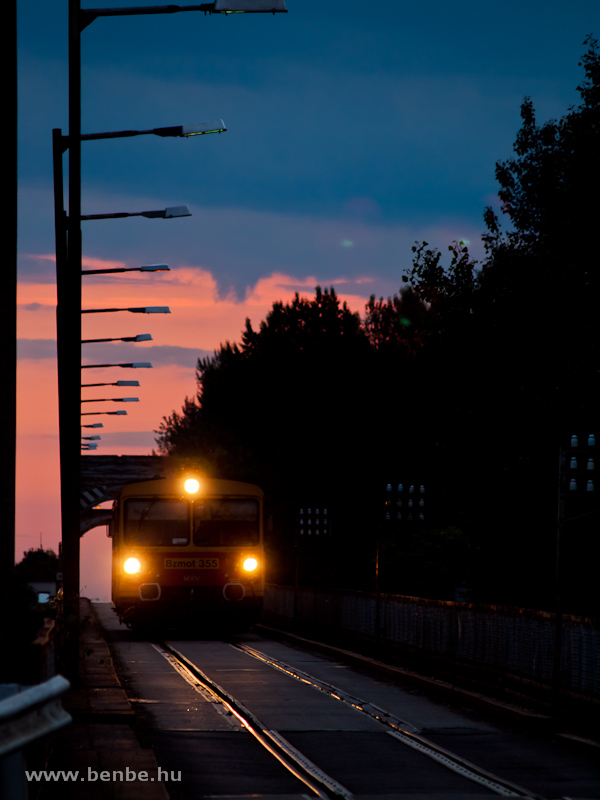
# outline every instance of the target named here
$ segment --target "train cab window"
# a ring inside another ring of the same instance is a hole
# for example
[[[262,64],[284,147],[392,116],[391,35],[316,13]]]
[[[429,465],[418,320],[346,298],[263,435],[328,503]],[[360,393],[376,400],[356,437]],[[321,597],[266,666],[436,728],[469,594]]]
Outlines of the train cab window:
[[[129,499],[125,501],[124,512],[124,543],[131,544],[153,546],[170,546],[174,545],[183,546],[189,544],[189,505],[187,501],[183,500],[159,498],[145,498],[143,499]]]
[[[194,546],[240,546],[257,544],[259,540],[259,506],[258,501],[251,499],[219,499],[213,498],[194,502],[193,509]]]

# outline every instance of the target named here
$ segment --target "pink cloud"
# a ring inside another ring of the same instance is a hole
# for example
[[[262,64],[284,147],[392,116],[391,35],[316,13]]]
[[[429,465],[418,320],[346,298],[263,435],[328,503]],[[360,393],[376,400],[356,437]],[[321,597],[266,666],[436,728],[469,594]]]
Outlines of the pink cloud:
[[[114,261],[86,256],[82,256],[82,265],[84,268],[97,269],[107,269],[124,268],[128,266],[125,262],[118,261]],[[23,254],[23,257],[34,260],[55,262],[55,253],[50,254]]]
[[[312,297],[316,286],[334,286],[341,300],[345,300],[351,309],[362,313],[367,298],[361,287],[371,280],[367,277],[353,279],[316,275],[299,278],[279,271],[264,277],[247,290],[242,301],[232,295],[220,299],[215,280],[209,269],[184,265],[170,272],[151,276],[137,273],[84,282],[83,306],[100,308],[151,305],[169,305],[172,314],[148,316],[128,313],[87,314],[82,318],[83,338],[121,337],[147,332],[152,334],[153,343],[134,345],[140,361],[150,360],[148,346],[183,347],[212,352],[226,341],[239,341],[247,316],[257,328],[276,300],[289,302],[297,291],[303,296]],[[17,557],[28,547],[38,547],[41,533],[44,546],[57,549],[60,536],[57,382],[55,361],[25,358],[19,365],[18,381],[17,534]],[[164,417],[181,408],[186,396],[194,396],[196,392],[195,368],[170,365],[148,370],[101,369],[85,371],[84,383],[107,382],[120,379],[138,379],[141,387],[124,392],[113,386],[82,390],[83,398],[137,396],[141,402],[127,405],[128,415],[123,417],[99,415],[84,420],[104,422],[98,454],[149,454],[154,445],[154,432]],[[19,337],[26,339],[54,339],[56,335],[54,315],[36,313],[33,309],[39,307],[55,308],[56,288],[51,284],[36,283],[19,285]],[[108,549],[103,533],[96,532],[82,547],[82,583],[88,585],[87,593],[93,596],[106,596],[109,584]],[[85,257],[84,264],[90,268],[115,267],[122,263]],[[95,577],[87,562],[97,558],[103,562],[102,574]],[[118,404],[85,404],[86,410],[117,410]],[[94,362],[94,345],[85,345],[85,360]],[[141,439],[146,438],[147,445],[125,443]]]

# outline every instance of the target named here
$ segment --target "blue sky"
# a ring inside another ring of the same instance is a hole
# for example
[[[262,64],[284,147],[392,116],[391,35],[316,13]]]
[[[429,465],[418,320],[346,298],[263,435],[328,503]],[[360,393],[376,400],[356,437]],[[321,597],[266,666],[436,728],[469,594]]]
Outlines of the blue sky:
[[[174,313],[163,318],[124,314],[85,315],[84,338],[152,333],[154,342],[142,345],[85,345],[86,363],[149,360],[156,368],[141,371],[137,408],[104,424],[101,453],[150,453],[159,421],[195,392],[195,361],[227,339],[238,339],[247,315],[257,327],[274,301],[333,284],[354,310],[362,312],[369,294],[389,296],[398,290],[416,239],[444,249],[453,239],[469,239],[475,256],[481,255],[482,213],[496,199],[495,161],[510,157],[524,95],[532,97],[540,121],[560,116],[579,99],[576,88],[584,73],[578,65],[588,33],[600,34],[599,0],[504,0],[503,4],[466,0],[376,4],[346,0],[287,0],[289,14],[214,16],[192,13],[96,19],[82,34],[83,132],[152,128],[223,117],[229,132],[186,140],[149,137],[83,143],[83,213],[132,212],[188,204],[194,216],[171,221],[140,218],[84,223],[83,253],[86,265],[168,263],[173,271],[167,275],[85,278],[84,306],[168,305]],[[51,129],[67,129],[67,0],[23,0],[18,4],[19,62],[19,366],[17,481],[17,551],[40,543],[56,547],[59,538],[57,410],[56,399],[53,195]],[[86,379],[114,381],[133,377],[120,370],[86,370]],[[136,0],[110,0],[109,7],[136,4]]]
[[[600,4],[593,0],[486,3],[465,1],[371,6],[351,0],[288,0],[288,15],[206,16],[200,13],[98,19],[82,33],[83,132],[151,127],[223,117],[229,132],[190,141],[145,137],[83,144],[83,209],[89,213],[146,209],[188,203],[194,219],[169,223],[138,220],[91,224],[84,231],[84,251],[96,258],[155,261],[164,259],[210,269],[223,295],[233,287],[239,298],[261,277],[278,270],[298,279],[310,274],[325,282],[370,276],[374,293],[388,294],[398,288],[402,271],[410,262],[410,244],[421,237],[442,248],[454,238],[470,238],[477,253],[483,209],[495,196],[494,161],[510,156],[523,96],[531,95],[540,120],[561,115],[578,98],[575,89],[583,74],[578,64],[586,34],[600,30]],[[20,176],[22,191],[20,249],[25,254],[53,252],[52,225],[50,132],[53,127],[67,128],[66,3],[32,1],[20,3]],[[51,266],[23,257],[20,279],[52,278]],[[112,0],[111,6],[133,4]]]

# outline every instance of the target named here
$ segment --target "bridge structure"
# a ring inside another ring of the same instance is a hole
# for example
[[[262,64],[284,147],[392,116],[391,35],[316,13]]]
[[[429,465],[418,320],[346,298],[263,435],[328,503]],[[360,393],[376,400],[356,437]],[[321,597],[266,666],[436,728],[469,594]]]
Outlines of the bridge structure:
[[[164,456],[112,455],[86,455],[81,458],[80,524],[80,537],[95,527],[108,524],[112,517],[112,510],[94,508],[104,502],[114,499],[121,488],[126,484],[141,481],[170,477],[174,476],[174,469],[171,460]]]

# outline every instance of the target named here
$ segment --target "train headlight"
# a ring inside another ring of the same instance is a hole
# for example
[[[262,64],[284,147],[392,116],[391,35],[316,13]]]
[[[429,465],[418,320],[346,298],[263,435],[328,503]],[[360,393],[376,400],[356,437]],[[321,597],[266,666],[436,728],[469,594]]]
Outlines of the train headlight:
[[[257,559],[253,557],[249,557],[243,561],[242,568],[247,572],[255,572],[258,567],[258,563]]]
[[[136,557],[131,557],[126,559],[123,565],[124,572],[130,575],[134,575],[139,573],[141,569],[141,562]]]
[[[193,478],[187,478],[184,483],[184,487],[185,491],[189,494],[197,494],[200,488],[200,483],[197,479]]]

